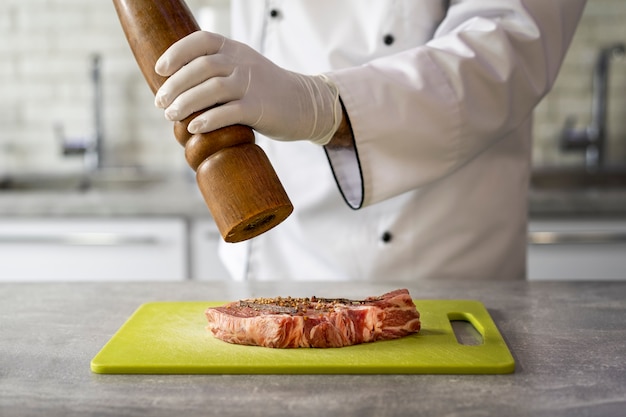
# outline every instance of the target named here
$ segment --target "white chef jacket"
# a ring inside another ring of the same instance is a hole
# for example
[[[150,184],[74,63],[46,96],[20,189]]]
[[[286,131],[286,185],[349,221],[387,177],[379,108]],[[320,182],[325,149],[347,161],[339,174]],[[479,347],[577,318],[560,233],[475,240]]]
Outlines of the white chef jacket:
[[[295,212],[279,226],[249,241],[233,244],[223,243],[219,251],[223,261],[235,280],[329,280],[412,281],[434,279],[512,280],[525,278],[527,219],[527,194],[531,159],[531,111],[552,86],[581,15],[586,0],[232,0],[232,37],[253,47],[284,68],[307,74],[325,73],[337,86],[354,132],[356,151],[331,151],[308,142],[284,143],[258,137],[293,203]]]

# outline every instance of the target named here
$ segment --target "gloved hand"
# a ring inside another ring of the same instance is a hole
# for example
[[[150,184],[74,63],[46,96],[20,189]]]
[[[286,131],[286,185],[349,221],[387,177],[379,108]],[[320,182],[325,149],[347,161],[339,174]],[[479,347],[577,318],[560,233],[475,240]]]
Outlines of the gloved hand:
[[[166,119],[179,122],[198,110],[211,108],[193,119],[187,128],[191,134],[208,132],[234,124],[246,125],[265,135],[278,140],[307,140],[323,145],[329,142],[339,125],[342,115],[337,88],[324,75],[308,76],[282,69],[246,45],[214,33],[199,31],[189,35],[172,45],[156,62],[155,71],[160,75],[169,77],[157,92],[155,98],[155,106],[165,109]]]

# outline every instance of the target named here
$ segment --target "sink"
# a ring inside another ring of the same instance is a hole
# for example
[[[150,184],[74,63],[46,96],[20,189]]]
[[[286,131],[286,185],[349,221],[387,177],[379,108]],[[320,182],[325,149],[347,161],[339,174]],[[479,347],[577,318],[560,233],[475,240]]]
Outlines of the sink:
[[[552,167],[548,168],[537,168],[533,170],[531,177],[531,188],[537,190],[575,190],[598,189],[626,189],[626,167],[609,167],[594,171],[587,171],[583,168]]]
[[[168,176],[164,173],[147,171],[139,169],[123,167],[125,168],[106,168],[90,173],[25,173],[0,175],[0,191],[23,192],[52,191],[85,191],[93,189],[106,190],[119,190],[145,188],[165,181]]]

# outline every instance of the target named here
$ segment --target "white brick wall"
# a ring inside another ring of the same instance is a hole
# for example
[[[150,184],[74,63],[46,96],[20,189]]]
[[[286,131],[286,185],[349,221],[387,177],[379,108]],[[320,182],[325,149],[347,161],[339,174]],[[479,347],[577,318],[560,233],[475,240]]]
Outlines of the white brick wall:
[[[54,134],[54,124],[62,123],[69,137],[85,137],[93,134],[92,88],[90,82],[90,59],[95,52],[103,57],[102,75],[104,86],[104,129],[107,159],[114,164],[138,164],[156,168],[185,169],[186,165],[181,149],[171,133],[172,125],[163,118],[162,112],[152,106],[152,95],[143,79],[131,54],[110,0],[1,0],[0,5],[0,173],[21,170],[51,171],[80,169],[80,160],[61,156],[60,144]],[[591,73],[597,50],[605,44],[619,40],[626,42],[626,0],[589,0],[583,19],[554,89],[535,111],[535,145],[533,157],[537,165],[566,164],[580,164],[583,158],[577,154],[562,154],[558,149],[558,135],[566,117],[571,114],[577,117],[581,126],[588,123],[591,100]],[[609,119],[610,159],[613,163],[626,162],[626,60],[612,62],[610,114]],[[196,12],[203,6],[224,5],[226,0],[189,0],[188,5]]]
[[[164,119],[161,111],[152,106],[152,94],[144,80],[131,53],[110,0],[1,0],[0,5],[0,174],[22,170],[46,172],[76,170],[83,166],[79,157],[62,157],[60,143],[54,132],[54,124],[62,124],[68,138],[92,137],[94,128],[93,91],[91,80],[91,61],[94,53],[102,55],[103,110],[106,159],[113,165],[138,165],[175,170],[186,169],[183,150],[174,138],[171,123]],[[192,0],[187,2],[192,10],[211,4],[216,0]]]

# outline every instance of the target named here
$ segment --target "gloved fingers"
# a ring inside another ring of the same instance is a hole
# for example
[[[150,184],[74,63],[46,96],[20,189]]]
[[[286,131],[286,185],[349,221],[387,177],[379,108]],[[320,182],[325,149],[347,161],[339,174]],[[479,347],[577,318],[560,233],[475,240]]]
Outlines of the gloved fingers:
[[[309,140],[323,145],[332,136],[341,118],[341,112],[338,117],[338,89],[326,78],[292,73],[279,67],[247,45],[207,32],[195,32],[175,43],[161,56],[155,66],[155,70],[162,75],[171,77],[161,86],[154,103],[159,107],[165,107],[165,118],[177,121],[182,120],[197,112],[204,111],[187,126],[190,133],[209,132],[232,124],[243,124],[251,127],[263,134],[278,140]]]
[[[227,39],[221,35],[204,31],[197,31],[190,34],[171,45],[159,58],[155,65],[155,72],[162,76],[170,76],[185,65],[197,58],[204,55],[211,55],[220,51]]]
[[[160,87],[155,96],[154,102],[156,107],[163,108],[170,106],[175,99],[185,91],[197,86],[214,77],[225,76],[229,76],[234,71],[234,65],[230,59],[221,55],[211,55],[198,57],[170,76]]]
[[[245,85],[237,81],[236,77],[229,76],[227,77],[216,77],[209,79],[198,85],[183,92],[175,98],[171,105],[166,108],[165,113],[166,118],[173,121],[179,121],[200,110],[212,107],[219,104],[223,104],[240,99],[245,94]]]
[[[245,111],[243,109],[243,105],[241,101],[233,101],[222,105],[214,107],[194,118],[188,125],[188,131],[193,134],[206,133],[228,126],[238,124],[242,124],[253,127],[254,124],[244,118]]]

